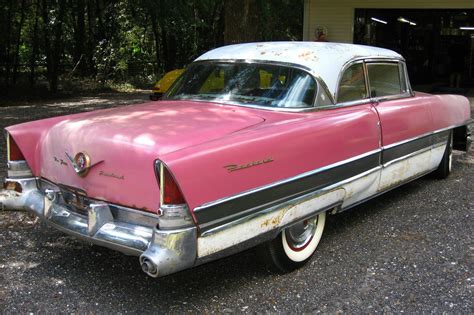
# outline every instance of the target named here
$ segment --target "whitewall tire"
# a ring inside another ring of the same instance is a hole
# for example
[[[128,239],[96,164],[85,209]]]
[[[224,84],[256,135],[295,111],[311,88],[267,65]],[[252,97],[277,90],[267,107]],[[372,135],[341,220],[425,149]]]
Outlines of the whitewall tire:
[[[259,247],[258,253],[261,258],[270,268],[280,272],[289,272],[302,266],[309,260],[316,250],[320,242],[324,229],[326,218],[326,213],[324,212],[315,216],[296,223],[286,228],[273,240]]]

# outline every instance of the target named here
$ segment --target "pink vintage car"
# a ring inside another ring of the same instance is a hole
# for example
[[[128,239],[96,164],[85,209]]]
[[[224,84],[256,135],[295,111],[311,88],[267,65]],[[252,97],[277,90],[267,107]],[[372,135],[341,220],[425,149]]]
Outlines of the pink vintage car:
[[[320,242],[327,214],[343,211],[407,182],[431,172],[440,179],[450,174],[452,149],[469,150],[470,105],[465,97],[453,95],[435,95],[413,92],[410,86],[404,59],[393,51],[373,47],[334,43],[276,42],[242,44],[218,48],[199,57],[172,86],[162,101],[53,118],[8,127],[8,177],[0,194],[0,202],[4,207],[30,211],[57,229],[87,241],[139,257],[142,270],[154,277],[167,275],[260,244],[259,253],[282,272],[298,268],[309,260]]]

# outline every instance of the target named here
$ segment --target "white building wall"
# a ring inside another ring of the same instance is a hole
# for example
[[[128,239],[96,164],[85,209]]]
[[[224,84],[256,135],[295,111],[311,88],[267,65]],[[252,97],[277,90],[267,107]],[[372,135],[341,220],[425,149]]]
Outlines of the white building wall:
[[[353,39],[353,29],[355,9],[360,8],[398,9],[402,8],[411,9],[474,9],[474,0],[378,0],[361,0],[357,1],[347,0],[305,0],[305,4],[303,38],[305,40],[315,40],[315,30],[317,26],[322,26],[327,28],[328,34],[327,39],[332,42],[343,42],[352,43]]]

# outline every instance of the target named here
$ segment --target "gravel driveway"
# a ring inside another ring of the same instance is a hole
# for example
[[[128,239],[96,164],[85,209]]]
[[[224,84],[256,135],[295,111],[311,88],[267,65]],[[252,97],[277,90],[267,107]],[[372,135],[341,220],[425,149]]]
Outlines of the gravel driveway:
[[[28,214],[19,212],[0,212],[0,312],[104,312],[108,313],[171,312],[346,312],[351,313],[400,312],[473,313],[474,245],[473,239],[474,213],[474,153],[468,154],[456,153],[453,174],[444,181],[422,178],[366,203],[350,211],[329,217],[320,247],[308,265],[290,274],[278,275],[268,272],[257,261],[253,250],[159,279],[152,279],[141,271],[136,257],[128,257],[104,248],[87,245],[48,227]],[[90,98],[85,97],[55,103],[25,104],[14,107],[0,107],[0,128],[24,121],[63,114],[138,102],[146,98],[146,94],[106,95]],[[0,144],[0,181],[5,175],[5,144],[2,136]]]

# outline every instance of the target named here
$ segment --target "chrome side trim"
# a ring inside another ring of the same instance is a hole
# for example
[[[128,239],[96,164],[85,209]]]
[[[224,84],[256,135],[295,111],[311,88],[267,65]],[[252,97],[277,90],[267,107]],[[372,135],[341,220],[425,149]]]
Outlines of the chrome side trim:
[[[7,156],[7,162],[9,161],[10,157],[10,137],[8,131],[4,130],[4,134],[6,138],[6,149],[7,153],[6,158]]]
[[[383,165],[384,168],[389,166],[393,164],[401,161],[414,156],[420,154],[424,152],[429,151],[432,149],[432,146],[427,146],[429,147],[424,148],[403,156],[389,161],[384,164]]]
[[[228,223],[224,224],[201,233],[202,237],[208,236],[219,232],[230,227],[241,224],[266,214],[296,203],[297,201],[308,200],[325,194],[328,192],[336,189],[343,185],[356,180],[360,178],[379,171],[383,167],[379,166],[372,169],[342,181],[329,186],[324,187],[316,191],[310,193],[287,201],[281,204],[265,209],[261,211]],[[330,207],[324,210],[324,211],[342,204],[342,201],[338,204]],[[323,210],[317,210],[317,212],[323,212]]]
[[[451,126],[435,130],[435,131],[428,132],[421,135],[404,140],[388,145],[383,146],[382,148],[383,150],[395,147],[412,141],[417,140],[424,137],[439,133],[465,125],[467,124],[467,120],[466,122],[459,124],[451,125]]]
[[[348,159],[334,163],[330,165],[322,167],[282,180],[266,185],[253,189],[231,196],[222,198],[215,201],[209,202],[202,205],[198,207],[194,208],[194,212],[198,212],[206,209],[215,205],[229,201],[254,193],[293,181],[327,170],[331,169],[344,164],[366,157],[381,152],[381,149],[376,149],[371,151],[370,151]]]

